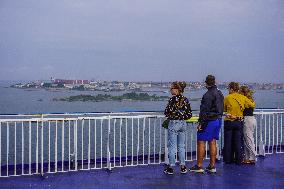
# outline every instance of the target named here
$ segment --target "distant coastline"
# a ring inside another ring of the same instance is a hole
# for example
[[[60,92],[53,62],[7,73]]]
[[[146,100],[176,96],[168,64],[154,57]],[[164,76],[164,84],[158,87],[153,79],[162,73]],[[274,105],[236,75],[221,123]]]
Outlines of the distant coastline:
[[[147,82],[140,82],[118,81],[98,81],[80,80],[76,80],[54,79],[53,78],[50,80],[30,82],[28,83],[19,83],[10,85],[10,87],[15,88],[28,90],[35,89],[42,89],[56,92],[65,90],[88,91],[116,92],[128,91],[133,92],[158,92],[169,93],[169,89],[172,82],[155,82],[151,81]],[[281,94],[284,89],[284,83],[258,83],[241,83],[241,85],[245,85],[249,87],[254,90],[274,90]],[[187,82],[187,86],[185,91],[189,90],[192,91],[202,90],[206,89],[204,82]],[[228,85],[228,82],[219,82],[217,85],[218,88],[225,91]]]

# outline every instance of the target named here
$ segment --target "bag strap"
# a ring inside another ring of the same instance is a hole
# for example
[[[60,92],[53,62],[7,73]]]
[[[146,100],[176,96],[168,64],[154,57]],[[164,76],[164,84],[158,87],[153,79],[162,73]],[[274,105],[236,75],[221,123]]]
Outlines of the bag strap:
[[[236,101],[237,101],[237,102],[240,107],[241,111],[244,111],[244,109],[240,103],[236,98],[232,98]]]

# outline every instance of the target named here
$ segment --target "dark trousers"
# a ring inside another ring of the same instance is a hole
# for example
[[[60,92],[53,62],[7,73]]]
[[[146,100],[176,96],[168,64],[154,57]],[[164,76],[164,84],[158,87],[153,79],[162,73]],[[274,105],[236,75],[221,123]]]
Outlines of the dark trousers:
[[[230,163],[235,162],[238,164],[240,164],[242,162],[243,158],[243,149],[242,151],[243,143],[243,122],[241,121],[225,121],[224,124],[224,142],[223,161],[226,163]]]

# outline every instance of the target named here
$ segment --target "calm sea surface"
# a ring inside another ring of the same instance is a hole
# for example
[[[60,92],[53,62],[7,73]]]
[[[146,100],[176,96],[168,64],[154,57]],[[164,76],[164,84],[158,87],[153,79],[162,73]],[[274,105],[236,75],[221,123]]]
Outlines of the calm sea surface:
[[[65,90],[59,91],[49,91],[42,89],[17,89],[9,87],[11,83],[5,82],[0,82],[0,114],[21,114],[44,113],[57,113],[88,112],[110,112],[133,111],[163,111],[167,101],[158,101],[154,102],[150,101],[115,101],[93,102],[73,102],[53,101],[53,98],[64,97],[74,95],[85,94],[96,95],[100,93],[105,94],[104,92],[84,91],[69,91]],[[284,108],[284,93],[278,93],[275,91],[256,91],[254,96],[257,103],[257,108]],[[201,98],[205,91],[206,90],[200,90],[196,91],[186,91],[185,94],[189,99],[197,98]],[[199,110],[200,101],[191,101],[192,109]],[[150,92],[150,94],[154,94],[166,96],[169,96],[169,93],[157,92]],[[120,95],[127,92],[109,92],[110,95]],[[224,95],[226,95],[228,91],[223,91]]]

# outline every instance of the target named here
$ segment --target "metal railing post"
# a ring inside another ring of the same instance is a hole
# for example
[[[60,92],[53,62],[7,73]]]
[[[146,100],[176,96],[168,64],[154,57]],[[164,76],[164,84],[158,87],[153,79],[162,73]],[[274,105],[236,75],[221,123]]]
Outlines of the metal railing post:
[[[260,124],[260,131],[261,129],[260,134],[259,149],[259,155],[264,156],[265,156],[265,150],[263,142],[263,128],[262,124],[264,115],[262,111],[261,113]]]
[[[167,164],[169,164],[168,149],[167,145],[168,137],[168,130],[166,129],[164,129],[165,133],[164,131],[165,135],[165,164],[169,165]]]
[[[110,126],[111,122],[110,115],[108,117],[108,130],[107,145],[107,169],[110,170],[111,170],[110,154]]]

